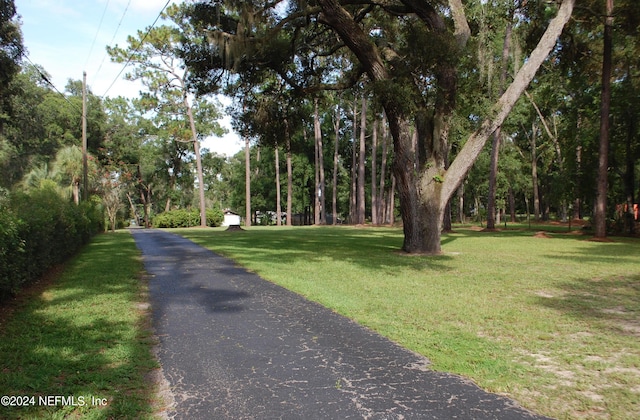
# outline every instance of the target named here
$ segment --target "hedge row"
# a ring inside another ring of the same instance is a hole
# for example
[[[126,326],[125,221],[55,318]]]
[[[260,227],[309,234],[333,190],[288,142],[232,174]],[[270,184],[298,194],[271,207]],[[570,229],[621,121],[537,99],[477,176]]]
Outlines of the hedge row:
[[[88,202],[77,205],[61,197],[53,187],[45,187],[26,193],[16,193],[0,197],[0,301],[18,292],[21,286],[36,279],[52,266],[62,262],[72,255],[96,233],[104,229],[104,217],[97,204]]]
[[[200,214],[198,210],[189,210],[182,209],[178,210],[173,210],[156,215],[153,219],[153,226],[159,228],[182,228],[187,227],[200,226]],[[211,227],[220,226],[224,218],[222,211],[221,210],[206,210],[207,225]]]

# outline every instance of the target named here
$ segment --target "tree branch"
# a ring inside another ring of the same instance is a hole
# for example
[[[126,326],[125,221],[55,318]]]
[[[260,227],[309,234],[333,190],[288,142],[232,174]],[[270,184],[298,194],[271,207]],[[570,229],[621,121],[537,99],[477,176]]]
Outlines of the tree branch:
[[[564,0],[556,16],[552,20],[529,58],[516,74],[512,83],[492,108],[491,114],[482,124],[478,130],[472,134],[449,168],[444,178],[440,205],[444,206],[458,188],[482,150],[487,140],[496,129],[503,124],[519,97],[520,97],[552,50],[565,25],[569,20],[575,4],[575,0]]]

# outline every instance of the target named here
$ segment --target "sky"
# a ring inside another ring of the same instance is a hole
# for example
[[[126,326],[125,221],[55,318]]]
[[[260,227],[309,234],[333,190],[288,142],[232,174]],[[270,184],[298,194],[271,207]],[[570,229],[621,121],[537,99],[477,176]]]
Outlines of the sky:
[[[23,43],[29,61],[42,66],[50,76],[50,80],[60,92],[63,92],[69,79],[82,80],[83,72],[87,72],[87,85],[93,94],[103,97],[125,96],[130,98],[138,96],[139,91],[143,88],[141,84],[125,80],[122,75],[118,76],[124,64],[111,63],[106,51],[106,45],[126,47],[126,39],[128,35],[134,35],[139,31],[144,31],[153,24],[163,8],[167,4],[167,0],[14,0],[22,25]],[[220,122],[230,132],[222,138],[212,138],[204,141],[202,146],[219,153],[229,155],[235,154],[242,147],[239,138],[231,129],[228,116]],[[164,22],[160,19],[156,25],[160,25]]]

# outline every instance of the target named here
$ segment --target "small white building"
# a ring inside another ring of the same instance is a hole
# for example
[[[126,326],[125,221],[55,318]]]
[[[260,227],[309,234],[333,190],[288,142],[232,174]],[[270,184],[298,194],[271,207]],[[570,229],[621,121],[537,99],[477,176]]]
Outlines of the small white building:
[[[223,227],[234,226],[240,226],[241,222],[241,220],[240,215],[237,214],[227,209],[224,213],[224,218],[222,224]]]

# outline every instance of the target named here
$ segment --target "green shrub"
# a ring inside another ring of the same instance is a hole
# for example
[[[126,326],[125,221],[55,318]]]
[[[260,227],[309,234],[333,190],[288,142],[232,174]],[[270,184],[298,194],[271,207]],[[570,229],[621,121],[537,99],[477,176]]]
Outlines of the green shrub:
[[[200,225],[200,215],[199,210],[193,210],[179,209],[162,213],[155,216],[154,215],[153,222],[154,227],[161,228],[180,228],[198,226]],[[220,226],[224,217],[222,211],[210,209],[206,211],[207,225],[212,227]]]
[[[53,186],[45,184],[40,188],[27,193],[19,192],[4,198],[0,203],[0,301],[16,293],[20,286],[39,277],[52,266],[62,262],[72,255],[94,235],[103,228],[103,216],[100,209],[92,202],[83,203],[78,206],[66,199],[61,197]]]
[[[24,240],[19,236],[22,229],[21,222],[6,206],[0,205],[0,300],[11,293],[16,291],[19,285],[25,281],[27,274],[20,270],[21,263],[25,261],[25,245]]]
[[[206,215],[207,221],[208,226],[213,227],[220,226],[224,220],[224,216],[223,212],[219,209],[210,209],[206,211]]]

